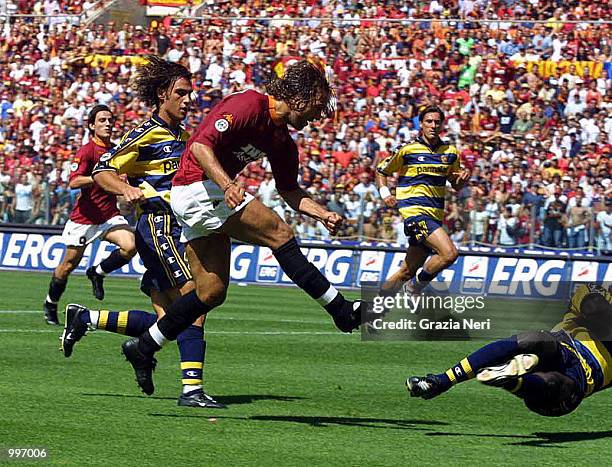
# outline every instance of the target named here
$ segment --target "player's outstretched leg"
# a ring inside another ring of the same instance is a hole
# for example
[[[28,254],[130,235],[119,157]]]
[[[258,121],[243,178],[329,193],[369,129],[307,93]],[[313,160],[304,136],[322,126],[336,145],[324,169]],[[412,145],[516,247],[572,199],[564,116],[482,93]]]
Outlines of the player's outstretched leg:
[[[120,311],[98,310],[91,310],[83,306],[76,304],[71,304],[66,307],[65,316],[65,325],[64,330],[60,338],[61,342],[60,350],[64,353],[65,357],[70,357],[74,351],[74,346],[86,333],[88,329],[98,329],[120,334],[131,336],[135,336],[139,335],[156,322],[157,316],[154,314],[139,310]]]
[[[128,264],[133,256],[131,252],[127,253],[123,252],[121,248],[117,248],[111,252],[111,254],[99,264],[91,267],[86,270],[86,275],[92,285],[92,292],[95,298],[99,300],[103,300],[105,295],[103,283],[106,275]]]
[[[273,211],[262,204],[259,200],[253,199],[237,214],[230,217],[221,228],[222,232],[232,238],[251,244],[265,246],[271,249],[281,268],[293,282],[321,305],[332,317],[337,327],[344,332],[351,332],[359,327],[362,322],[362,317],[366,319],[366,313],[362,313],[362,303],[347,300],[303,254],[294,236],[293,230]]]
[[[431,374],[425,377],[415,376],[409,377],[405,383],[412,397],[421,397],[425,399],[429,399],[438,396],[449,389],[456,384],[474,378],[479,371],[485,368],[500,364],[506,362],[517,354],[521,353],[518,339],[516,335],[508,338],[492,342],[482,347],[447,370],[446,372],[438,374]]]
[[[177,337],[177,343],[179,350],[183,389],[177,403],[180,406],[223,409],[227,406],[217,401],[203,390],[203,372],[205,359],[206,343],[204,339],[204,333],[203,326],[191,325]]]
[[[358,328],[362,323],[362,309],[360,301],[353,302],[346,299],[325,277],[313,264],[308,261],[301,251],[295,238],[291,236],[289,240],[273,251],[274,255],[282,269],[293,282],[321,305],[332,317],[337,328],[342,331],[349,333]]]

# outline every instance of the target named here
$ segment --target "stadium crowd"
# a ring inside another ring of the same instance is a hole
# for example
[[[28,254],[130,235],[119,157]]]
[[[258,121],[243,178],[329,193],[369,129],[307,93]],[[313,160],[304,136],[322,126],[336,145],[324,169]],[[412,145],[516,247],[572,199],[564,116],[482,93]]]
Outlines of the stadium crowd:
[[[263,89],[268,73],[281,70],[295,57],[307,55],[325,61],[338,97],[336,116],[295,134],[302,163],[300,182],[318,200],[349,219],[340,236],[404,242],[401,217],[384,206],[373,182],[376,163],[398,146],[417,137],[419,107],[436,102],[446,111],[445,138],[457,146],[464,164],[473,170],[468,186],[447,198],[446,224],[456,244],[476,242],[507,246],[535,243],[552,248],[583,248],[590,244],[604,252],[612,251],[612,189],[609,172],[612,143],[612,75],[610,25],[600,21],[610,19],[610,3],[600,0],[563,2],[549,0],[371,1],[262,1],[204,2],[199,15],[258,17],[263,19],[162,20],[147,25],[117,24],[78,25],[47,19],[10,18],[0,31],[0,222],[64,224],[76,194],[67,187],[72,155],[89,138],[83,120],[96,102],[110,105],[116,117],[116,138],[150,112],[133,94],[128,81],[145,54],[157,54],[186,66],[194,73],[195,102],[185,127],[192,130],[224,95],[247,88]],[[241,177],[249,190],[290,221],[301,238],[326,238],[325,228],[290,211],[277,194],[266,161],[251,164]],[[65,12],[86,6],[78,1],[19,1],[19,11],[46,11],[51,2]],[[386,17],[393,21],[360,20]],[[288,20],[285,15],[310,19]],[[473,22],[483,17],[495,22]],[[409,23],[398,19],[428,20]]]

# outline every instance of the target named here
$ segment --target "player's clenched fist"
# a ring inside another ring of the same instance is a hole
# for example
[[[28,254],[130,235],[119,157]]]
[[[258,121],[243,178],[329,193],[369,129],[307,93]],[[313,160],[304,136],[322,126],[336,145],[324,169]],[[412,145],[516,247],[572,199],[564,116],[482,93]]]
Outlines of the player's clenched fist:
[[[226,203],[229,208],[233,209],[237,207],[244,200],[245,190],[243,185],[232,181],[224,188],[225,195],[224,196]]]
[[[145,199],[144,193],[138,188],[130,186],[127,186],[124,190],[122,194],[125,200],[133,205],[137,205]]]
[[[325,226],[332,235],[336,234],[341,226],[344,219],[338,214],[334,212],[328,212],[326,216],[323,217],[322,221]]]

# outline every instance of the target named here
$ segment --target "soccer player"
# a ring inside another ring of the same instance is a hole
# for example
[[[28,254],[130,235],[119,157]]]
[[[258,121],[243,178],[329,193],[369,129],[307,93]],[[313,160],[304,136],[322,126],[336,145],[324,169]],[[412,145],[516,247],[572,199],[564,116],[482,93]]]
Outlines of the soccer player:
[[[485,345],[443,373],[421,377],[409,377],[406,383],[411,396],[430,399],[441,394],[457,384],[475,377],[484,384],[505,389],[524,400],[526,406],[532,411],[545,416],[558,416],[565,415],[575,410],[584,398],[609,387],[612,383],[612,293],[596,284],[580,285],[571,298],[569,308],[562,321],[550,331],[526,332]]]
[[[382,294],[393,294],[405,283],[410,294],[419,294],[439,272],[453,264],[458,255],[457,250],[449,236],[442,227],[447,180],[455,190],[460,190],[469,178],[470,170],[461,167],[459,156],[455,147],[445,143],[439,138],[443,128],[444,114],[438,106],[427,106],[418,114],[421,127],[419,137],[414,141],[403,146],[378,164],[376,178],[380,194],[387,207],[397,207],[404,220],[404,229],[409,242],[404,262],[399,270],[388,279],[381,289]],[[395,173],[399,174],[394,197],[387,184],[387,178]]]
[[[251,196],[234,178],[250,162],[265,157],[269,160],[279,193],[292,208],[319,221],[333,234],[340,226],[343,218],[316,203],[297,183],[298,165],[298,152],[287,125],[300,130],[332,109],[334,98],[324,73],[320,67],[304,60],[288,67],[282,78],[273,77],[267,87],[267,95],[250,89],[227,96],[203,120],[189,141],[173,183],[171,194],[172,208],[182,226],[188,259],[197,289],[174,302],[168,313],[139,338],[128,340],[123,345],[123,351],[135,370],[137,381],[144,392],[153,392],[152,370],[155,360],[153,356],[166,342],[174,339],[192,321],[222,304],[225,299],[229,280],[231,243],[230,238],[270,248],[282,269],[295,283],[327,310],[340,330],[350,332],[361,324],[361,305],[346,300],[302,253],[290,227],[273,211]]]
[[[61,264],[54,271],[44,304],[44,316],[48,324],[59,325],[57,313],[57,305],[66,287],[69,275],[80,263],[87,245],[99,238],[111,242],[118,246],[108,257],[99,264],[86,270],[86,275],[92,283],[94,297],[101,301],[104,297],[103,278],[107,274],[126,265],[136,254],[135,240],[133,230],[117,208],[117,197],[106,192],[92,180],[92,171],[102,155],[110,149],[114,118],[109,108],[105,105],[97,105],[91,109],[88,118],[88,128],[92,137],[77,153],[72,161],[69,185],[72,189],[81,190],[62,235],[66,248],[66,253]]]
[[[169,201],[171,181],[175,174],[189,135],[180,125],[189,111],[192,89],[191,74],[185,67],[151,56],[146,64],[140,68],[133,83],[141,99],[156,110],[152,117],[125,135],[119,145],[101,157],[93,172],[94,180],[108,192],[119,195],[137,206],[139,215],[136,227],[136,248],[147,270],[142,281],[142,290],[150,296],[157,315],[161,317],[178,298],[194,289],[191,272],[184,257],[184,245],[179,241],[181,229],[171,211]],[[70,356],[74,346],[83,336],[89,326],[134,336],[140,335],[156,321],[156,315],[139,310],[122,311],[90,310],[73,304],[66,309],[66,328],[61,341],[65,355]],[[204,392],[202,383],[206,343],[203,330],[204,318],[195,317],[182,331],[178,338],[182,376],[183,390],[177,405],[207,408],[222,408],[226,407]],[[127,175],[129,184],[121,179],[122,174]]]

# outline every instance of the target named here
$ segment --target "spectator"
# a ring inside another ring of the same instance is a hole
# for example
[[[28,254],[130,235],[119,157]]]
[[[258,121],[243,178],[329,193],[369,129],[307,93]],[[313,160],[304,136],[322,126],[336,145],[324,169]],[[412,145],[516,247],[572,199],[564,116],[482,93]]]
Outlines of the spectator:
[[[517,218],[513,215],[511,207],[506,207],[503,212],[502,216],[499,220],[493,244],[505,247],[513,246],[517,244],[515,236],[516,232],[515,229],[517,225]]]
[[[23,173],[20,177],[18,182],[15,186],[15,195],[13,199],[13,207],[12,211],[14,214],[14,223],[23,224],[30,222],[34,201],[34,192],[32,184],[28,181],[28,177],[26,173]]]
[[[562,246],[562,240],[564,220],[564,206],[557,195],[555,200],[550,203],[546,209],[546,213],[543,228],[543,236],[542,241],[543,245],[554,248],[558,248]]]
[[[585,247],[587,231],[590,221],[590,209],[586,207],[583,207],[582,202],[583,199],[581,194],[577,194],[575,198],[575,202],[573,206],[568,205],[567,212],[567,230],[568,248],[572,249],[575,248],[580,249]]]
[[[601,254],[612,254],[612,198],[608,197],[605,202],[605,209],[599,212],[596,217],[595,230],[597,235],[596,240],[596,245]]]

